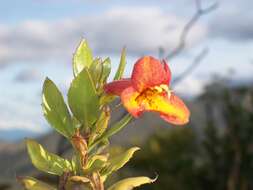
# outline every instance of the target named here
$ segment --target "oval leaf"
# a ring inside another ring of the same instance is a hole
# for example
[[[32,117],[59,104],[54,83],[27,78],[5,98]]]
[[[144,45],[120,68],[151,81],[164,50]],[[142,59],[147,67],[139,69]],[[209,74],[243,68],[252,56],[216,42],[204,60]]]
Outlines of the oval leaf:
[[[49,185],[34,178],[30,177],[18,177],[18,179],[22,184],[26,190],[55,190],[57,189]]]
[[[90,74],[93,80],[95,86],[97,87],[99,85],[99,81],[102,76],[103,65],[102,64],[102,59],[100,58],[96,58],[92,63],[89,69]]]
[[[137,177],[127,178],[118,182],[111,186],[108,190],[131,190],[135,187],[137,187],[144,184],[152,183],[157,179],[151,179],[147,177],[144,177],[140,176],[142,177]]]
[[[74,52],[73,63],[73,68],[74,76],[77,76],[85,67],[88,68],[91,64],[93,60],[92,52],[86,40],[83,39],[80,43],[75,53]]]
[[[91,157],[87,163],[86,167],[84,168],[85,172],[84,170],[85,173],[90,173],[95,172],[103,168],[104,167],[107,160],[108,159],[107,156],[103,155],[95,155]]]
[[[99,112],[99,98],[96,92],[96,90],[91,77],[87,69],[85,67],[80,74],[72,81],[70,88],[68,92],[68,100],[70,108],[75,117],[81,122],[82,122],[85,127],[90,126],[97,120]]]
[[[74,128],[72,124],[71,116],[65,103],[62,95],[55,84],[49,79],[47,77],[46,79],[43,86],[42,105],[43,110],[45,118],[46,118],[49,123],[53,128],[64,136],[67,137],[71,137],[74,133]]]
[[[62,158],[54,154],[48,152],[39,144],[35,141],[30,139],[27,139],[26,142],[28,150],[29,155],[32,162],[35,167],[40,170],[51,174],[61,176],[64,172],[68,172],[72,171],[71,163],[69,161]]]
[[[107,166],[101,171],[101,175],[104,177],[105,175],[105,178],[113,172],[116,171],[124,166],[130,159],[136,151],[140,149],[139,147],[135,147],[128,149],[128,150],[121,154],[109,159],[107,163]]]
[[[96,123],[91,130],[91,135],[89,139],[89,144],[91,144],[94,140],[95,139],[101,136],[106,130],[108,126],[111,114],[109,106],[105,106],[102,111]]]

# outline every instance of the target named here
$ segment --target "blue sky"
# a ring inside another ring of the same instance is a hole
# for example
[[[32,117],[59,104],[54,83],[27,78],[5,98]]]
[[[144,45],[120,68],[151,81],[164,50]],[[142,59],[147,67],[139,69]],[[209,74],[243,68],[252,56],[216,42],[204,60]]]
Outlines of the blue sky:
[[[94,54],[105,57],[110,55],[113,65],[114,72],[119,59],[119,54],[123,46],[127,47],[128,54],[126,75],[129,75],[135,60],[145,54],[158,56],[158,47],[162,46],[169,51],[176,47],[181,29],[195,11],[195,0],[183,0],[173,1],[161,0],[139,1],[133,0],[122,1],[112,0],[97,0],[91,1],[83,0],[10,0],[0,2],[0,87],[1,91],[0,102],[0,130],[23,129],[41,133],[48,130],[47,124],[43,118],[40,104],[41,98],[41,87],[46,76],[54,80],[61,90],[65,93],[72,76],[71,65],[72,54],[81,38],[85,37],[89,41],[90,45],[94,50]],[[253,66],[252,62],[253,42],[253,14],[250,9],[253,5],[252,1],[248,0],[240,1],[220,0],[218,10],[202,18],[192,30],[187,41],[187,47],[179,56],[169,61],[174,76],[178,75],[190,64],[193,59],[203,48],[208,47],[210,51],[208,55],[194,72],[174,89],[180,93],[195,95],[201,93],[205,84],[209,82],[214,73],[237,80],[247,80],[252,78]],[[207,6],[215,1],[203,0],[203,6]],[[235,71],[232,76],[228,76],[231,69]]]

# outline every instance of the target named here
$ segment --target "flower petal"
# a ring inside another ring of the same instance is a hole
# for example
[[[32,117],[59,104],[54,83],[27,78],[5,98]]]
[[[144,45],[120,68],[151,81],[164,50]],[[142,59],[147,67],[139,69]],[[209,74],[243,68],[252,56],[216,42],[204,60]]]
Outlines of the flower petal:
[[[164,69],[166,73],[167,77],[167,85],[169,85],[171,80],[171,71],[166,61],[164,59],[162,62],[164,65]]]
[[[172,94],[169,100],[169,101],[174,108],[178,110],[177,112],[178,114],[179,115],[175,114],[176,115],[170,114],[160,113],[160,117],[166,121],[176,125],[183,125],[188,123],[189,121],[190,116],[190,112],[186,105],[184,103],[180,98],[173,94]]]
[[[146,56],[140,59],[135,63],[131,79],[132,79],[133,85],[139,92],[141,92],[149,87],[158,86],[162,84],[164,84],[168,85],[168,82],[169,84],[171,78],[171,74],[167,64],[163,64],[158,60],[150,56]]]
[[[143,109],[136,100],[136,99],[140,94],[134,87],[130,86],[123,91],[121,95],[121,100],[124,106],[130,114],[131,114],[135,117],[139,117],[143,111]]]
[[[110,83],[107,83],[104,88],[104,89],[106,93],[120,96],[123,90],[124,90],[130,86],[132,85],[132,83],[130,79],[124,79],[120,80],[117,80]]]
[[[166,93],[160,94],[162,93],[154,93],[149,97],[147,98],[142,100],[141,104],[145,109],[145,111],[159,112],[161,117],[162,118],[166,121],[173,124],[178,125],[182,125],[188,123],[190,114],[189,110],[181,99],[172,93],[171,94],[169,98]]]

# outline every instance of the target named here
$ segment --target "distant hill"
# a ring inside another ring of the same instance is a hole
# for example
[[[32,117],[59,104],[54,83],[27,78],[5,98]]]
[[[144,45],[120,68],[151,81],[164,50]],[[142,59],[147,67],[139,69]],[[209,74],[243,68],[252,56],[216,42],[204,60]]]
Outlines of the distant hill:
[[[14,184],[14,186],[18,185],[15,179],[17,177],[15,176],[30,175],[38,175],[39,173],[32,165],[28,157],[26,148],[24,142],[25,141],[20,141],[16,143],[1,143],[0,146],[0,172],[1,170],[0,177],[0,184],[7,184],[9,183]],[[55,133],[51,133],[37,139],[42,144],[50,151],[55,152],[57,144],[59,140],[60,136],[59,135]],[[1,185],[0,186],[0,190],[1,190]]]
[[[3,130],[4,129],[0,130],[0,142],[16,142],[21,139],[28,137],[37,137],[42,134],[38,133],[37,133],[30,130],[18,129],[7,129]]]

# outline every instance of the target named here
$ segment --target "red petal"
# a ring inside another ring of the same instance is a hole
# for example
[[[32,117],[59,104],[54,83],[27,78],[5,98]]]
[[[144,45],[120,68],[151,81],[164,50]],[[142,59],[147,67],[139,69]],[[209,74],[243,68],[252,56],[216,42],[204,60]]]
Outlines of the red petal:
[[[130,79],[124,79],[120,80],[117,80],[110,83],[107,83],[104,87],[104,89],[106,93],[120,96],[123,90],[124,90],[130,86],[132,85],[132,83]]]
[[[162,62],[164,65],[164,69],[168,78],[167,80],[168,80],[167,84],[169,85],[169,84],[171,80],[171,71],[166,61],[164,59]]]
[[[164,84],[168,85],[169,82],[171,77],[170,71],[167,64],[163,65],[160,61],[150,56],[146,56],[140,59],[135,63],[131,79],[132,79],[133,85],[139,92],[141,92],[147,88],[159,85]]]
[[[121,99],[124,106],[130,114],[131,114],[135,117],[139,117],[143,111],[143,108],[141,107],[140,106],[136,100],[136,99],[140,94],[139,92],[135,90],[135,88],[131,86],[131,87],[126,88],[122,93],[121,95]]]

